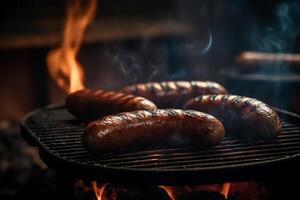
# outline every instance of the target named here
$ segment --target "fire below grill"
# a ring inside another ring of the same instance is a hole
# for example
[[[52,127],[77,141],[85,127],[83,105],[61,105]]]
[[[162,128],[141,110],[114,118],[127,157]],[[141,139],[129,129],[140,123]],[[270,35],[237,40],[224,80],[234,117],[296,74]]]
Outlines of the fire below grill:
[[[39,147],[41,157],[49,166],[59,170],[67,172],[73,176],[84,179],[97,180],[104,182],[123,184],[167,184],[171,185],[178,184],[190,184],[213,183],[227,181],[231,181],[250,180],[282,175],[284,168],[290,172],[297,169],[300,158],[300,120],[299,116],[285,111],[277,110],[283,122],[282,134],[275,140],[270,142],[255,142],[251,144],[247,144],[231,137],[227,137],[218,145],[210,149],[192,148],[188,147],[182,148],[150,149],[138,149],[122,150],[118,152],[96,156],[87,152],[82,144],[81,139],[83,127],[62,105],[53,105],[29,113],[24,119],[21,126],[23,135],[27,140],[31,144]]]

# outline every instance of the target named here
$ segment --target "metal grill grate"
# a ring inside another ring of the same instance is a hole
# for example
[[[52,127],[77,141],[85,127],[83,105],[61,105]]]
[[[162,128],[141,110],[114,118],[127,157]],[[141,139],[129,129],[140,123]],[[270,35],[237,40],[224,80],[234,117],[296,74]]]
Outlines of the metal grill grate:
[[[114,153],[98,156],[90,154],[86,151],[81,142],[81,137],[83,126],[62,106],[52,106],[31,113],[25,117],[22,125],[24,138],[32,138],[35,145],[39,146],[46,156],[48,156],[52,159],[46,160],[47,164],[51,164],[51,162],[62,164],[69,167],[87,170],[91,169],[93,173],[96,172],[107,172],[108,168],[115,172],[127,170],[130,172],[163,172],[186,172],[190,171],[202,173],[208,171],[222,169],[227,169],[271,163],[297,156],[300,152],[300,127],[294,122],[288,121],[285,114],[281,114],[283,123],[282,133],[275,141],[269,142],[256,142],[252,144],[245,144],[233,138],[226,138],[218,145],[210,149],[180,148],[158,149],[138,149],[124,150]]]

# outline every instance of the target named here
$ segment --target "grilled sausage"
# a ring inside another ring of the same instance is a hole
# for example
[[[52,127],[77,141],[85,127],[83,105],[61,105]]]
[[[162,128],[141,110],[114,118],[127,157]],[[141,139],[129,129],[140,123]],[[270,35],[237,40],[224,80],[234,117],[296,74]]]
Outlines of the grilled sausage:
[[[205,94],[228,94],[225,88],[219,84],[214,82],[192,81],[168,81],[166,82],[153,82],[128,86],[123,88],[122,92],[135,95],[142,96],[152,101],[160,108],[181,108],[186,101],[197,96]]]
[[[225,129],[225,134],[228,135],[237,136],[245,140],[251,141],[255,139],[269,140],[275,137],[279,134],[282,125],[278,115],[274,110],[264,103],[258,100],[252,98],[233,95],[205,95],[192,99],[185,104],[184,109],[190,109],[208,113],[214,116],[222,121],[224,125]]]
[[[82,120],[92,120],[97,119],[103,116],[121,112],[139,110],[154,110],[157,108],[155,104],[145,98],[118,92],[98,90],[84,89],[85,90],[78,91],[68,96],[66,102],[67,109],[74,115],[78,118]]]
[[[218,144],[222,139],[224,135],[224,128],[221,122],[214,117],[210,115],[196,111],[189,110],[185,111],[176,109],[160,109],[153,111],[147,111],[143,110],[137,111],[120,113],[116,115],[111,115],[92,122],[84,129],[83,138],[83,143],[89,152],[100,153],[111,152],[127,148],[139,146],[158,146],[162,145],[179,146],[188,144],[199,145],[206,147]]]

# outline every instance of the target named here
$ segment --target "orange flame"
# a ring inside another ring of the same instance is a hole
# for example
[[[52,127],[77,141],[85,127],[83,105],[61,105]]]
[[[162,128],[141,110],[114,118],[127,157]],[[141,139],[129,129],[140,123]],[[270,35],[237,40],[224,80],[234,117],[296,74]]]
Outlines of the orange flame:
[[[60,47],[56,49],[50,51],[47,56],[48,71],[60,88],[69,93],[79,90],[84,88],[84,72],[82,67],[76,58],[80,48],[85,29],[92,20],[95,14],[96,10],[96,0],[88,0],[84,9],[83,6],[83,0],[69,0],[67,6],[67,15],[66,22],[64,28],[62,41]]]
[[[165,186],[158,186],[161,188],[165,190],[168,195],[172,200],[176,200],[177,199],[172,188],[173,187]]]
[[[229,192],[231,184],[232,183],[230,183],[226,182],[228,183],[223,183],[222,188],[220,193],[224,195],[225,199],[229,198],[228,197]]]
[[[92,187],[97,200],[102,200],[102,195],[104,191],[107,184],[106,184],[99,186],[98,186],[96,181],[92,181]]]
[[[169,197],[173,200],[177,200],[183,193],[188,192],[192,192],[192,189],[188,186],[177,186],[179,187],[171,186],[158,186],[161,188],[165,190]]]
[[[204,189],[209,189],[209,191],[216,191],[224,195],[225,199],[228,199],[229,190],[230,190],[231,183],[224,183],[221,185],[221,189],[217,184],[218,188],[214,185],[203,185],[203,189],[200,185],[200,187],[196,186],[197,187],[189,186],[181,186],[177,187],[173,186],[158,186],[161,188],[165,190],[169,197],[173,200],[177,200],[183,194],[189,192],[187,193],[194,191],[200,191]]]

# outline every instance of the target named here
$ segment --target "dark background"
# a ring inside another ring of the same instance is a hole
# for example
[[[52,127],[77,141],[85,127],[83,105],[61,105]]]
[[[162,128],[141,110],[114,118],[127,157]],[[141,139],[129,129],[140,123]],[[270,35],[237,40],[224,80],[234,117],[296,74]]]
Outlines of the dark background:
[[[300,114],[300,64],[283,62],[258,63],[254,67],[236,62],[237,55],[245,51],[300,54],[300,2],[295,0],[284,1],[258,0],[112,0],[98,0],[97,17],[87,29],[78,58],[85,71],[85,83],[87,87],[117,90],[128,84],[140,82],[168,80],[212,80],[224,84],[230,93],[244,95],[257,98],[275,106]],[[55,172],[48,169],[39,156],[37,149],[27,144],[20,135],[19,122],[26,113],[49,104],[64,102],[67,94],[57,87],[49,75],[46,63],[47,52],[59,45],[65,18],[66,1],[58,0],[16,0],[1,2],[0,11],[0,199],[55,199]]]
[[[299,65],[280,62],[274,62],[270,64],[260,63],[253,67],[249,67],[235,62],[237,56],[244,51],[252,51],[282,53],[299,53],[300,5],[299,1],[269,1],[231,0],[227,1],[215,0],[205,0],[201,1],[191,0],[142,1],[134,0],[103,0],[98,2],[97,17],[88,28],[78,58],[86,73],[85,84],[89,87],[109,89],[118,89],[129,83],[177,79],[192,80],[212,80],[225,84],[231,93],[255,97],[274,105],[300,113],[298,105],[299,97]],[[49,50],[58,46],[60,41],[64,22],[66,1],[56,0],[39,1],[35,0],[25,1],[10,1],[0,8],[0,95],[0,120],[7,120],[15,119],[20,120],[23,115],[33,109],[52,103],[63,102],[66,94],[59,89],[51,79],[48,74],[46,63],[46,55]]]

